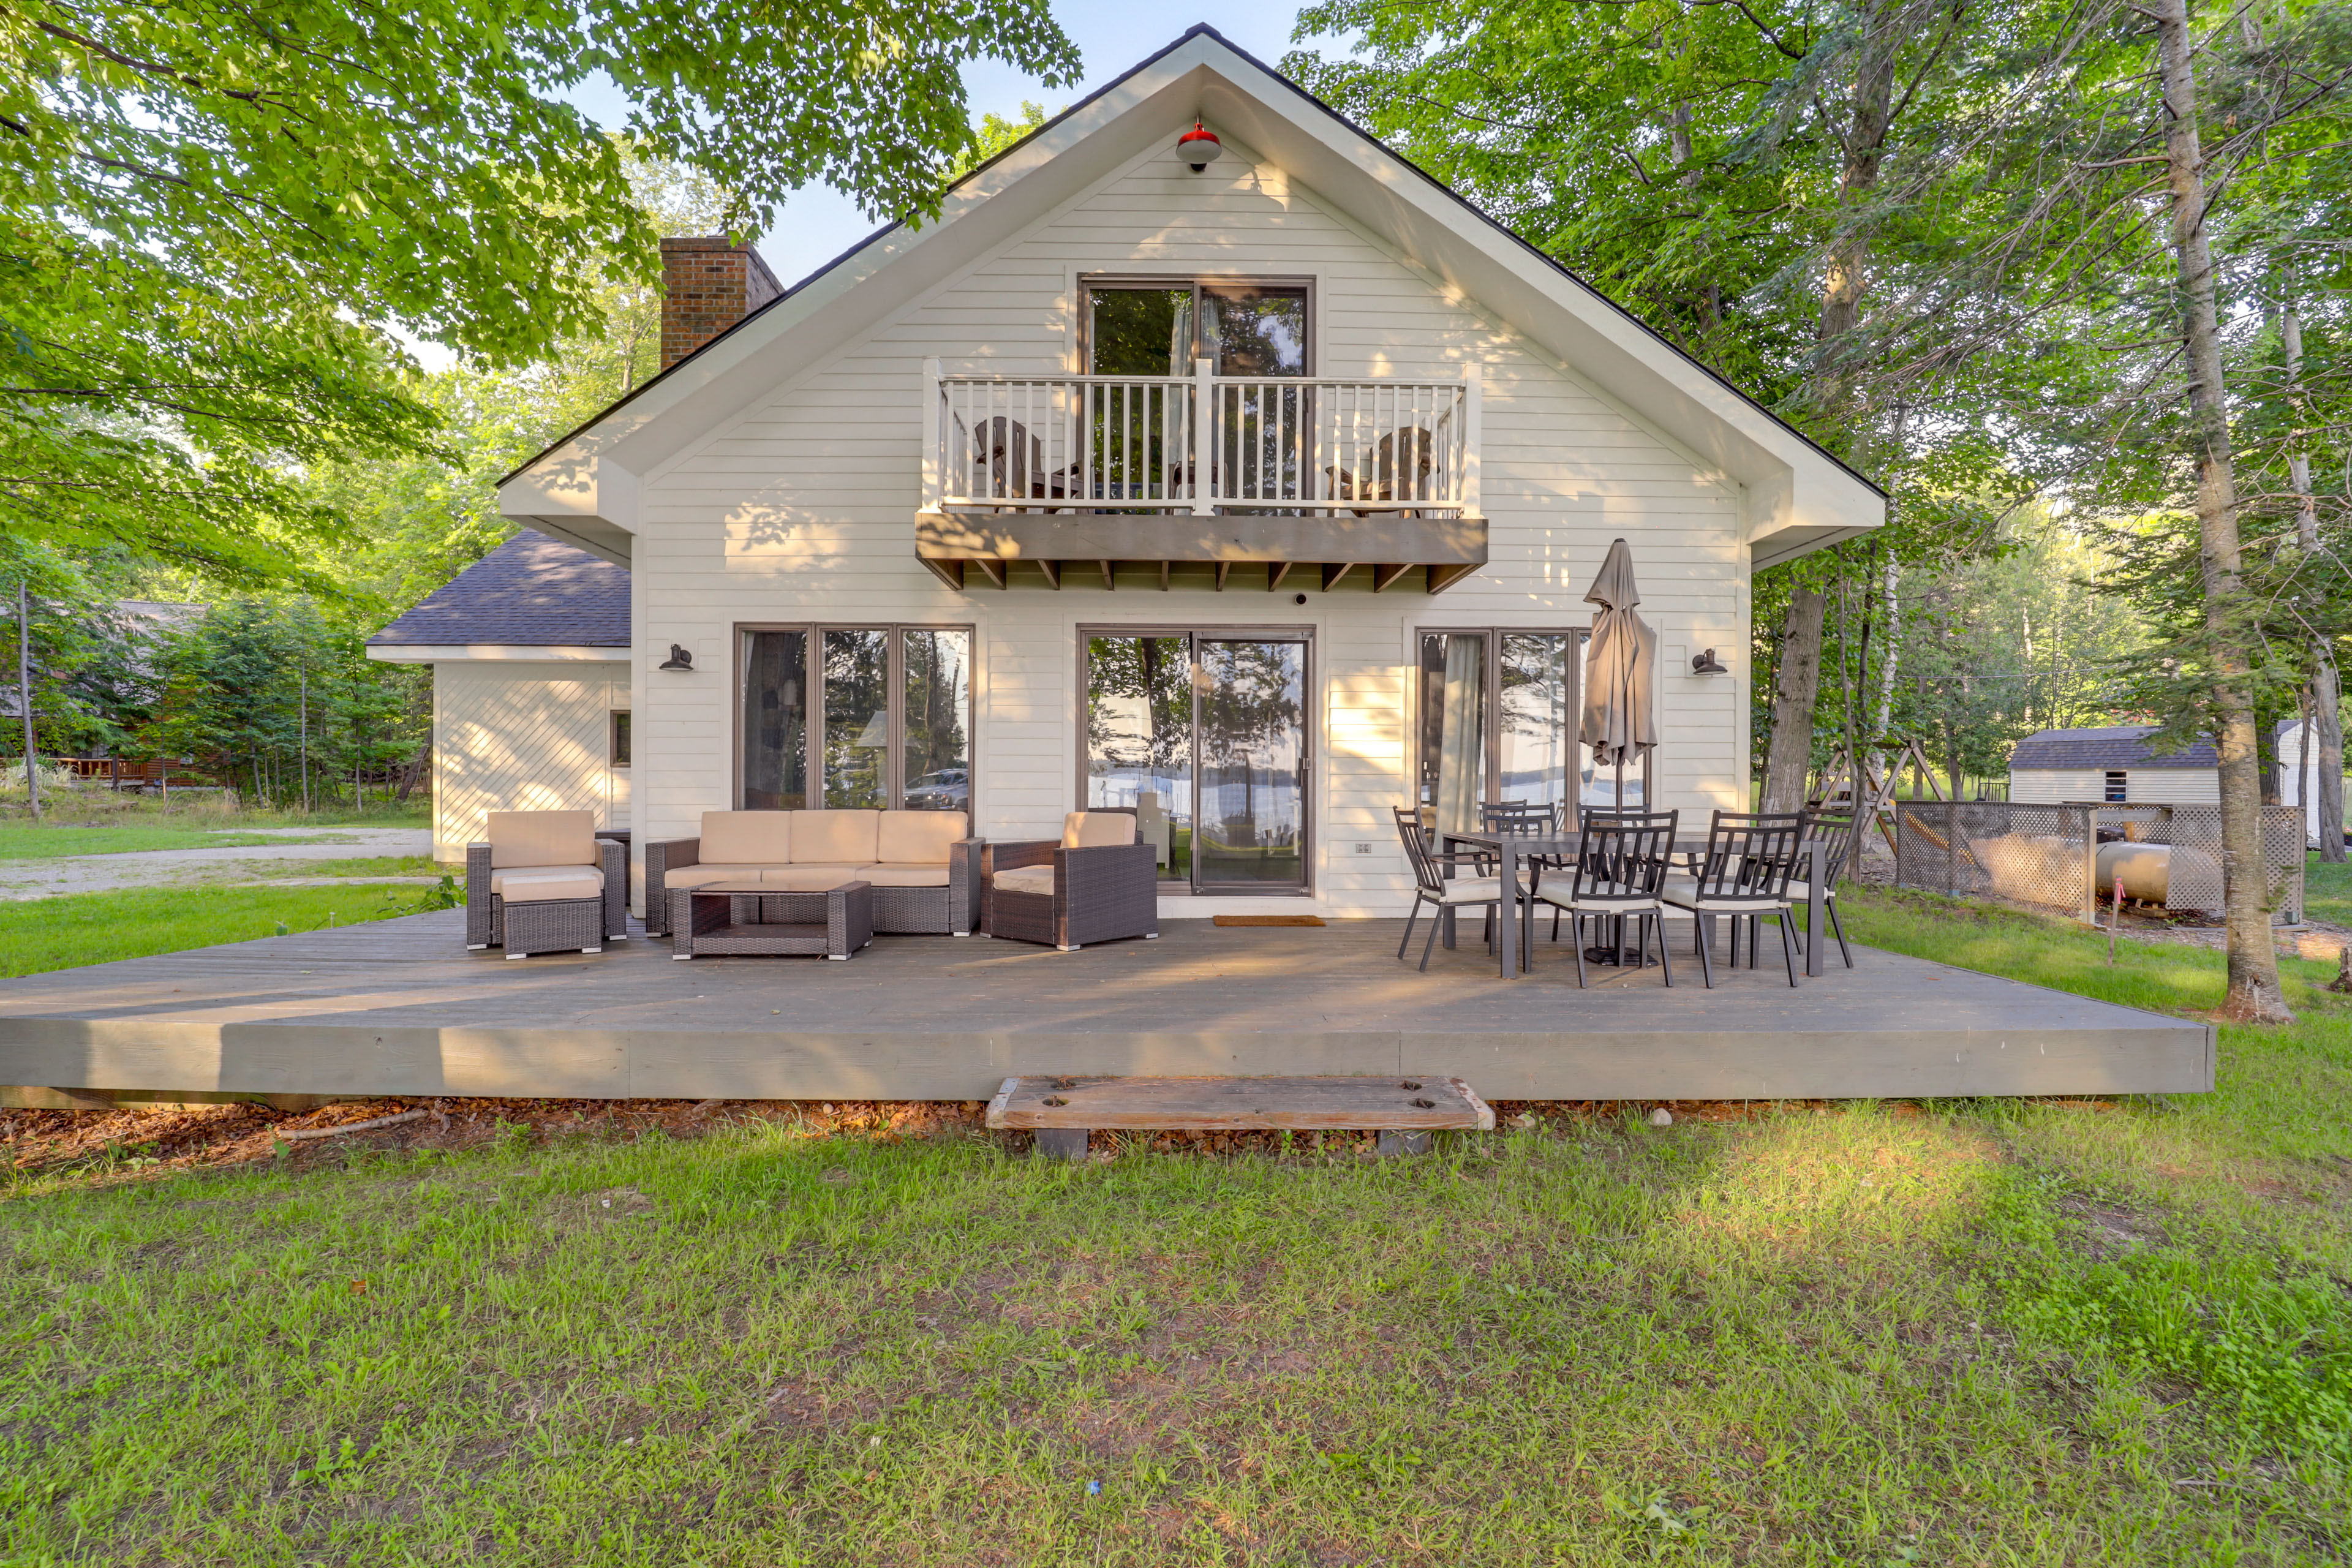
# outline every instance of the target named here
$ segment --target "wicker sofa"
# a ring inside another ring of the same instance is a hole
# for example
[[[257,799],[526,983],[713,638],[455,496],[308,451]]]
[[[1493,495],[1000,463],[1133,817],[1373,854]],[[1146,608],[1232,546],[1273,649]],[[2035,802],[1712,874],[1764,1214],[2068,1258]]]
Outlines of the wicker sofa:
[[[594,813],[584,811],[527,811],[488,813],[486,840],[467,846],[467,943],[469,950],[503,947],[510,959],[555,951],[600,952],[604,942],[626,940],[627,851],[625,845],[595,838]]]
[[[1102,941],[1157,937],[1158,901],[1157,855],[1153,845],[1139,839],[1135,811],[1098,810],[1068,813],[1061,840],[992,844],[983,848],[983,928],[992,937],[1048,944],[1068,951]]]
[[[823,809],[797,811],[715,811],[704,813],[698,837],[648,842],[645,850],[646,921],[650,935],[670,934],[673,891],[721,882],[755,881],[785,891],[820,891],[856,879],[872,885],[873,930],[884,933],[968,935],[977,928],[981,904],[981,841],[968,837],[966,814],[944,811]]]

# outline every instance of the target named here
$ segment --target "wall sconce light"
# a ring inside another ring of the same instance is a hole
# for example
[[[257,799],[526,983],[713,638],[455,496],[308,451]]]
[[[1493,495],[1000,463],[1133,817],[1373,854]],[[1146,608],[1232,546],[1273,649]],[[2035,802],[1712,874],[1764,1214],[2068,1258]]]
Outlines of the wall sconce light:
[[[1727,668],[1717,659],[1715,649],[1708,647],[1692,658],[1692,674],[1701,676],[1729,674]]]
[[[1222,145],[1215,134],[1206,131],[1197,117],[1194,128],[1181,136],[1177,146],[1177,155],[1189,164],[1195,174],[1203,172],[1208,163],[1222,156]]]
[[[693,668],[691,653],[681,645],[673,643],[671,647],[670,658],[658,667],[660,670],[691,672]]]

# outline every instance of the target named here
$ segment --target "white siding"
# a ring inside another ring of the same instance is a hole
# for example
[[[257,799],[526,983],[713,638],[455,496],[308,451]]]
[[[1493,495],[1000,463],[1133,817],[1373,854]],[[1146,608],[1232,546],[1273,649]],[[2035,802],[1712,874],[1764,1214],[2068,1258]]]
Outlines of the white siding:
[[[2043,804],[2093,802],[2104,800],[2105,773],[2097,770],[2011,770],[2010,775],[2010,797],[2012,802]]]
[[[2218,772],[2210,768],[2139,768],[2126,769],[2126,792],[2130,804],[2219,805]],[[2011,773],[2011,799],[2019,803],[2102,802],[2105,797],[2105,773],[2102,770],[2012,770]]]
[[[1388,810],[1407,799],[1405,703],[1417,626],[1583,626],[1591,616],[1581,596],[1612,537],[1628,538],[1661,650],[1661,798],[1694,816],[1747,804],[1748,569],[1738,492],[1587,384],[1494,325],[1229,140],[1227,157],[1199,176],[1156,150],[646,479],[635,558],[640,701],[638,842],[694,832],[698,812],[733,804],[732,626],[750,622],[947,622],[976,626],[975,827],[994,839],[1055,833],[1076,790],[1075,653],[1080,623],[1207,626],[1301,625],[1314,628],[1318,707],[1315,882],[1333,912],[1402,914],[1411,889]],[[955,371],[1052,372],[1076,368],[1076,279],[1087,272],[1312,277],[1318,372],[1329,375],[1456,376],[1471,362],[1485,367],[1484,510],[1491,520],[1492,565],[1437,598],[1403,585],[1375,597],[1360,574],[1327,595],[1317,579],[1267,594],[1262,573],[1241,569],[1221,595],[1198,573],[1167,594],[1139,567],[1108,593],[1091,573],[1072,569],[1058,594],[1024,568],[1010,591],[949,592],[914,560],[922,360],[936,354]],[[1731,677],[1687,676],[1689,655],[1712,646]],[[654,670],[673,640],[695,651],[692,675]]]
[[[2137,804],[2192,805],[2218,805],[2220,799],[2217,768],[2147,768],[2127,769],[2126,792],[2128,801]]]
[[[609,713],[630,706],[625,663],[451,662],[434,667],[434,854],[440,862],[463,861],[466,844],[482,838],[488,811],[515,809],[594,810],[599,827],[627,826],[630,773],[609,765]],[[641,766],[645,744],[640,738],[634,748]]]

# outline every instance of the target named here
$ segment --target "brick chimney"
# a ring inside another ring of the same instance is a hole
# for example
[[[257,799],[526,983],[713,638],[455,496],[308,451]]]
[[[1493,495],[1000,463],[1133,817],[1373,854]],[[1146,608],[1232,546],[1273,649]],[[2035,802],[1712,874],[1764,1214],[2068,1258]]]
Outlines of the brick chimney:
[[[724,237],[665,237],[661,241],[664,300],[661,331],[660,368],[666,370],[760,307],[785,292],[767,265],[750,246],[731,246]]]

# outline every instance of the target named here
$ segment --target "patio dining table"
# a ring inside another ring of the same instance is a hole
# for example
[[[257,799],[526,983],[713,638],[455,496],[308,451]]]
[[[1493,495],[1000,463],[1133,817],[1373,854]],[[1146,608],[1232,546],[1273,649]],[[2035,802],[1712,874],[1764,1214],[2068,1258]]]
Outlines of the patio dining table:
[[[1517,892],[1503,900],[1499,937],[1500,973],[1506,979],[1530,973],[1533,921],[1533,889],[1518,882],[1522,862],[1540,857],[1571,861],[1581,852],[1585,834],[1580,829],[1523,833],[1477,830],[1440,833],[1441,843],[1474,846],[1496,855],[1503,887]],[[1825,930],[1824,841],[1815,839],[1800,844],[1800,870],[1808,889],[1808,918],[1803,972],[1811,978],[1821,975],[1821,942],[1813,938]],[[1674,854],[1694,867],[1704,858],[1709,839],[1706,832],[1677,833],[1673,845]],[[1444,911],[1446,946],[1453,946],[1452,910]]]

